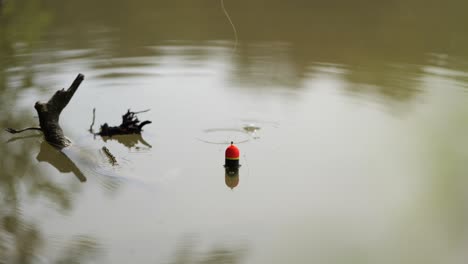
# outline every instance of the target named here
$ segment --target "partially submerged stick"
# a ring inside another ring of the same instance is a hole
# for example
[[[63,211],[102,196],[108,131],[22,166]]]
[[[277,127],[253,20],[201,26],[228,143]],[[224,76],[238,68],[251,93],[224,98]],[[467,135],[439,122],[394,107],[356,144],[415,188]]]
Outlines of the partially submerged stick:
[[[67,90],[62,89],[56,92],[46,103],[42,102],[36,102],[35,108],[39,116],[40,126],[44,134],[45,139],[52,145],[60,149],[64,148],[70,145],[71,141],[67,138],[65,136],[62,129],[59,124],[59,118],[62,111],[67,105],[71,99],[81,83],[84,79],[84,75],[78,74],[75,80]]]
[[[141,134],[142,129],[145,125],[153,123],[148,120],[141,122],[135,114],[150,111],[148,110],[137,112],[133,112],[129,110],[122,117],[122,123],[118,126],[110,126],[106,123],[101,125],[100,132],[95,134],[102,136],[108,136],[110,137],[116,135],[140,134]]]
[[[18,130],[10,128],[5,129],[5,131],[14,134],[32,130],[42,132],[46,141],[41,146],[41,150],[37,158],[40,161],[47,161],[62,172],[72,172],[77,176],[80,181],[85,182],[86,178],[76,164],[68,155],[72,149],[63,149],[71,145],[71,141],[65,136],[59,122],[60,115],[63,110],[68,104],[81,83],[84,79],[84,75],[79,74],[67,90],[63,89],[58,91],[46,102],[36,102],[34,106],[38,114],[40,127],[30,127]],[[93,127],[95,119],[95,109],[93,109],[93,121],[89,130],[95,135],[107,136],[129,134],[137,134],[141,137],[142,127],[152,122],[150,121],[139,122],[136,114],[148,111],[132,112],[129,110],[122,117],[122,124],[119,126],[111,127],[106,124],[102,125],[100,133],[93,133]],[[112,165],[116,165],[116,157],[104,146],[103,151],[110,161]],[[52,146],[57,150],[53,151],[41,151],[47,148]],[[9,141],[16,140],[16,138]]]
[[[89,132],[93,134],[94,134],[93,128],[95,121],[95,116],[96,108],[93,108],[93,117],[92,122],[90,126]]]
[[[46,102],[36,102],[34,107],[38,113],[40,125],[40,127],[32,127],[19,130],[10,128],[4,129],[8,132],[13,133],[19,133],[30,130],[42,131],[47,142],[59,149],[62,149],[69,146],[72,142],[67,138],[66,138],[59,123],[59,118],[62,111],[67,105],[71,99],[81,83],[84,79],[84,75],[78,74],[71,86],[66,90],[62,89],[58,91]]]
[[[41,131],[42,133],[42,129],[39,127],[30,127],[26,128],[18,130],[11,128],[6,128],[5,131],[6,131],[13,134],[20,133],[30,130]]]
[[[107,157],[112,166],[117,165],[117,161],[115,157],[106,146],[103,146],[102,149],[104,153]]]
[[[78,75],[71,85],[67,90],[62,89],[58,91],[46,102],[36,102],[34,106],[38,114],[40,125],[40,127],[31,127],[19,130],[10,128],[4,129],[8,132],[14,134],[30,130],[40,131],[43,132],[45,140],[58,149],[62,149],[71,145],[71,141],[67,138],[65,136],[59,122],[60,114],[70,101],[79,86],[84,79],[84,75],[78,73]],[[146,125],[152,123],[151,121],[147,120],[142,122],[138,119],[137,114],[147,112],[148,110],[133,112],[129,110],[122,116],[122,123],[118,126],[110,126],[106,123],[101,126],[100,132],[96,133],[93,132],[93,128],[95,120],[95,109],[93,109],[93,120],[91,125],[89,131],[95,135],[106,136],[137,134],[141,134],[142,128]]]

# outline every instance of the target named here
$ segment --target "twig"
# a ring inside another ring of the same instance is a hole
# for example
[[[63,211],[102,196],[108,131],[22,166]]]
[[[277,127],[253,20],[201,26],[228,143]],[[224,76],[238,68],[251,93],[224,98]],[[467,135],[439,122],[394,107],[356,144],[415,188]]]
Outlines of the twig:
[[[138,125],[138,128],[141,130],[143,127],[144,126],[148,124],[151,124],[152,122],[148,120],[146,121],[145,121]]]
[[[35,107],[39,117],[40,126],[44,133],[44,137],[47,142],[59,149],[62,149],[71,145],[71,141],[67,138],[65,136],[61,127],[59,123],[60,114],[70,101],[73,96],[84,79],[84,75],[78,74],[74,81],[67,90],[63,89],[56,91],[52,97],[46,102],[36,102]]]
[[[11,133],[11,134],[15,134],[30,130],[39,131],[43,132],[41,131],[43,130],[39,127],[30,127],[26,128],[23,129],[19,130],[18,130],[11,128],[6,128],[5,131]]]
[[[115,157],[106,146],[103,146],[102,149],[105,155],[106,155],[110,162],[113,166],[117,164],[117,161]]]
[[[148,112],[152,109],[147,109],[145,110],[133,112],[134,114],[138,114]]]
[[[100,132],[95,134],[102,136],[108,136],[110,137],[116,135],[140,134],[142,130],[143,126],[153,123],[149,120],[140,123],[140,121],[136,115],[136,113],[129,110],[122,116],[122,123],[118,126],[110,126],[106,123],[101,125]],[[146,110],[139,112],[145,112]]]
[[[94,134],[93,128],[95,121],[95,114],[96,108],[93,108],[93,117],[92,122],[90,126],[89,132],[93,134]]]

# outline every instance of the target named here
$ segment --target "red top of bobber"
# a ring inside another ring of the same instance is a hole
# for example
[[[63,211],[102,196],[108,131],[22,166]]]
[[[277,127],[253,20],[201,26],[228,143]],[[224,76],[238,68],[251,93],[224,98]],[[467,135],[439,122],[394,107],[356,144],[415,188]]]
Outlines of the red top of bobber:
[[[239,149],[231,142],[231,145],[226,149],[225,153],[225,157],[228,159],[239,159],[240,153]]]

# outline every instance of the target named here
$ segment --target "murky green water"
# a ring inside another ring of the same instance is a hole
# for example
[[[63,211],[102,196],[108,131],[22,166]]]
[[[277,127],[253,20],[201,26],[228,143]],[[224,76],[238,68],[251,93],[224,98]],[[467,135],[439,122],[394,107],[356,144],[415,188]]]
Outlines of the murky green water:
[[[32,132],[16,136],[0,133],[0,263],[409,263],[465,263],[468,256],[468,45],[466,1],[301,1],[224,1],[238,32],[238,45],[219,1],[97,1],[5,0],[0,8],[0,127],[24,128],[38,123],[33,105],[38,100],[47,100],[58,88],[67,87],[79,72],[87,77],[61,116],[61,125],[75,144],[61,155]],[[96,111],[96,128],[105,121],[116,126],[125,110],[152,110],[139,116],[143,120],[153,120],[140,137],[133,136],[105,139],[89,134],[93,107]],[[231,139],[239,144],[242,166],[238,178],[225,178],[224,151]],[[104,145],[116,156],[117,164],[113,166],[102,151]]]

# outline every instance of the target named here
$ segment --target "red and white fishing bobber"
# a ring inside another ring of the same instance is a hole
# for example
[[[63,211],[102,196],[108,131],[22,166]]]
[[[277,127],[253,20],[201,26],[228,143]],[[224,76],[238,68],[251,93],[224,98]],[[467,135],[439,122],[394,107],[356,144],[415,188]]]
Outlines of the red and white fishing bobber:
[[[226,149],[225,154],[225,167],[231,169],[236,169],[240,167],[241,166],[239,163],[240,156],[240,152],[238,148],[231,142],[231,145]]]

